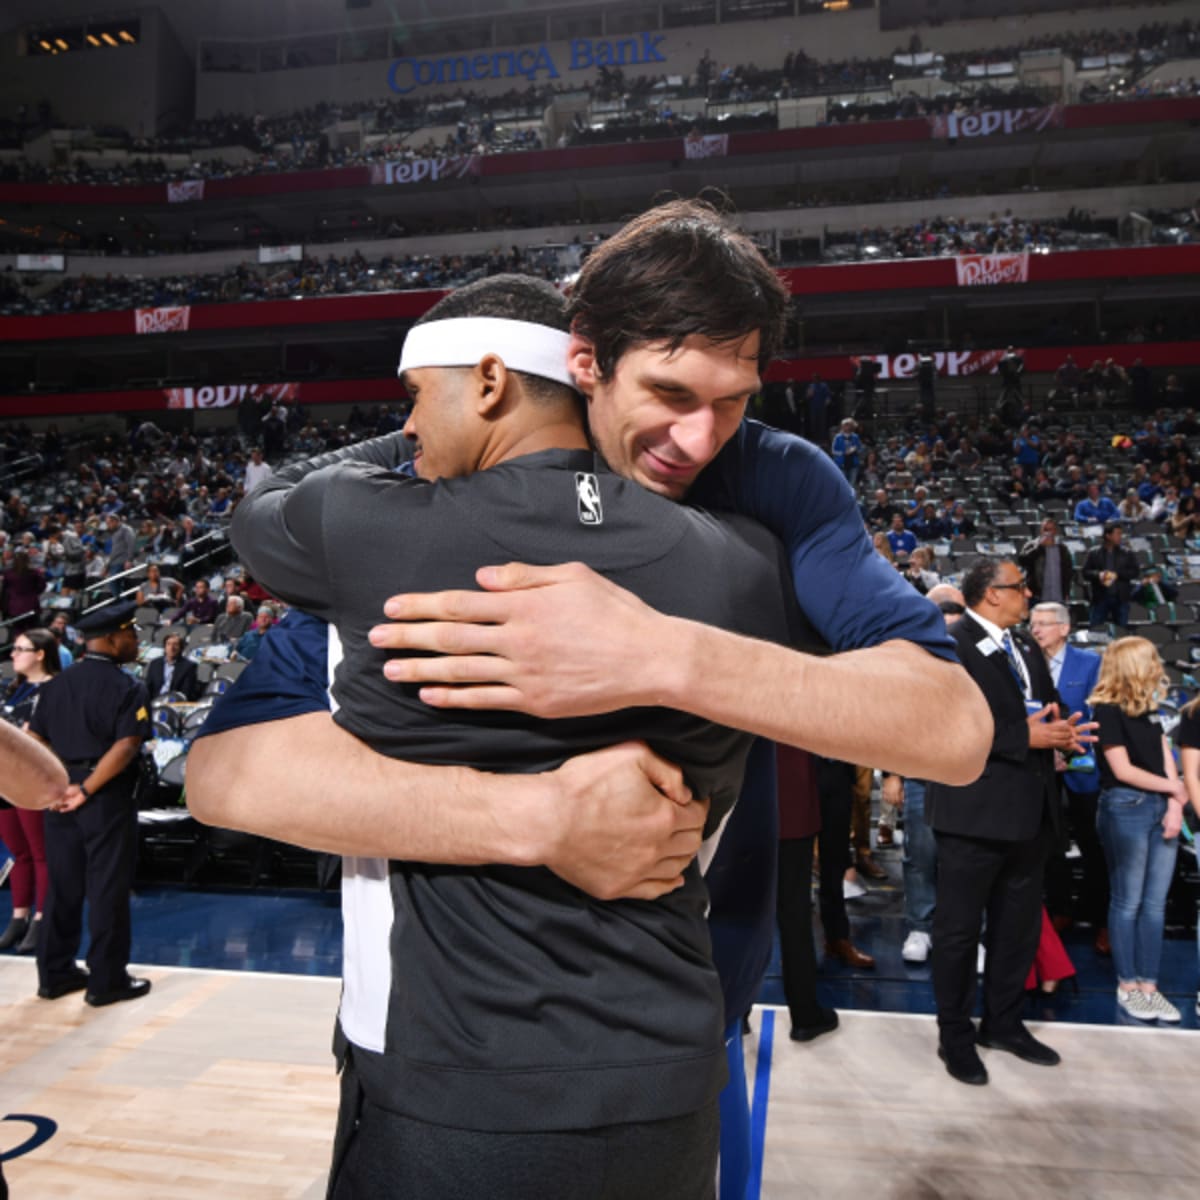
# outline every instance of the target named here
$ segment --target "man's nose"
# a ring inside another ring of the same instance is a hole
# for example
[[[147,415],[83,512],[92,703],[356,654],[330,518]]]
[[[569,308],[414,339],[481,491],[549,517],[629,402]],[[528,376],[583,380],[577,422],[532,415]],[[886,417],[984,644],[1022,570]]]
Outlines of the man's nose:
[[[689,462],[698,463],[707,463],[716,452],[716,421],[712,406],[704,405],[679,418],[672,428],[672,441],[686,456]]]

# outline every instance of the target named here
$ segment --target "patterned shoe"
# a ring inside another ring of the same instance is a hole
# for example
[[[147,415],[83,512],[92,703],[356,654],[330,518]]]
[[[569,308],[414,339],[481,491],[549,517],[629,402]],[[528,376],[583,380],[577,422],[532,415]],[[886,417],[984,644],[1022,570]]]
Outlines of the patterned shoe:
[[[1157,1019],[1157,1014],[1150,1004],[1147,995],[1137,988],[1127,990],[1119,987],[1117,991],[1117,1000],[1120,1007],[1129,1015],[1141,1021],[1153,1021]]]
[[[1142,993],[1155,1016],[1158,1020],[1169,1023],[1179,1023],[1181,1019],[1181,1013],[1159,990]]]

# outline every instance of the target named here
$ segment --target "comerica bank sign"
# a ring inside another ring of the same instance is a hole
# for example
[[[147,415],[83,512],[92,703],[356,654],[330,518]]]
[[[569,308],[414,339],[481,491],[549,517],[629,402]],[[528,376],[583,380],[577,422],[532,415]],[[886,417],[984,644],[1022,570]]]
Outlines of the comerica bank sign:
[[[521,76],[533,83],[537,78],[556,79],[562,75],[547,45],[517,50],[431,58],[399,58],[392,63],[388,72],[388,88],[399,94],[406,94],[420,87],[461,83],[489,79],[503,79]],[[624,67],[667,62],[660,48],[667,35],[643,33],[638,36],[613,39],[573,39],[568,44],[569,60],[563,69],[573,71],[602,67]]]

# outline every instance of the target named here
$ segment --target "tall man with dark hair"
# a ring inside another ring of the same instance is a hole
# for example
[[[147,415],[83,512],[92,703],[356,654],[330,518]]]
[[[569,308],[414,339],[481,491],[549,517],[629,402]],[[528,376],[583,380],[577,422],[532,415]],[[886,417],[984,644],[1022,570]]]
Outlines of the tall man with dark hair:
[[[506,662],[524,682],[517,690],[472,653],[459,666],[439,664],[431,679],[463,667],[466,680],[488,668],[482,692],[468,688],[461,698],[470,707],[526,707],[543,716],[575,716],[666,700],[680,709],[725,708],[730,718],[700,714],[844,758],[861,758],[963,783],[979,770],[989,719],[979,694],[948,656],[940,621],[876,554],[864,536],[852,493],[821,450],[741,419],[750,382],[731,387],[725,380],[765,361],[776,343],[786,299],[755,247],[704,206],[680,201],[646,213],[590,256],[575,291],[575,334],[567,353],[573,376],[587,395],[591,435],[611,468],[653,490],[677,499],[709,468],[692,494],[757,515],[784,536],[804,607],[835,648],[871,647],[833,659],[812,658],[781,648],[782,660],[763,659],[763,644],[658,613],[609,582],[573,566],[482,572],[491,586],[517,588],[495,596],[456,592],[399,603],[394,613],[427,604],[439,620],[373,631],[373,645],[406,649],[424,628],[435,650],[475,643],[481,631],[448,629],[446,620],[472,616],[460,597],[499,603],[507,612],[481,618],[508,648]],[[242,677],[189,761],[189,799],[214,823],[272,833],[338,852],[452,863],[541,863],[595,896],[659,896],[679,885],[679,859],[694,849],[695,818],[652,785],[668,786],[672,771],[648,752],[578,756],[517,804],[497,777],[383,760],[334,726],[310,679],[289,687],[281,641],[269,657],[277,670],[267,686],[256,665]],[[714,951],[725,984],[726,1012],[739,1018],[753,998],[770,950],[775,821],[771,758],[755,753],[741,803],[728,824],[707,878],[714,911],[727,913],[724,930],[713,920]],[[897,717],[883,697],[903,686],[914,699],[912,721]],[[915,713],[932,706],[947,713],[950,727],[933,738]],[[555,688],[531,687],[516,649],[522,642],[535,653],[534,673]],[[540,633],[551,634],[550,654],[565,655],[546,672]],[[813,579],[843,579],[844,588],[811,589]],[[388,666],[389,678],[411,661],[400,658]],[[250,715],[249,698],[271,698]],[[237,726],[285,717],[251,731]]]
[[[939,1054],[951,1076],[967,1084],[985,1084],[989,1078],[976,1050],[977,1044],[1009,1051],[1030,1062],[1052,1066],[1060,1060],[1056,1052],[1033,1037],[1020,1020],[1025,981],[1039,938],[1044,862],[1062,824],[1053,751],[1080,749],[1079,713],[1061,718],[1057,694],[1041,654],[1012,636],[1012,629],[1025,618],[1030,590],[1015,561],[982,558],[968,569],[961,584],[967,611],[951,631],[962,664],[981,689],[993,713],[994,737],[984,776],[964,788],[934,783],[927,788],[926,812],[937,839],[937,878],[933,928],[933,980],[939,1027]],[[986,912],[983,1018],[977,1034],[971,1019],[976,995],[976,949]]]
[[[758,525],[730,516],[719,522],[613,475],[589,447],[581,409],[566,372],[566,321],[558,291],[538,281],[498,275],[454,292],[417,323],[406,340],[400,369],[414,406],[406,428],[420,481],[333,455],[279,472],[241,503],[233,527],[234,542],[252,575],[275,594],[335,624],[344,656],[332,685],[339,724],[388,756],[518,775],[521,789],[570,755],[641,738],[682,767],[696,794],[712,800],[708,826],[715,829],[736,800],[751,738],[680,713],[646,708],[610,716],[548,722],[502,714],[441,714],[384,678],[385,655],[367,640],[387,597],[398,588],[463,586],[500,545],[525,558],[550,543],[565,557],[585,559],[669,611],[765,638],[789,640],[789,589],[781,547]],[[720,990],[706,952],[703,888],[696,867],[687,867],[683,888],[654,904],[585,902],[574,888],[545,872],[502,867],[443,871],[392,861],[382,886],[359,863],[352,868],[345,974],[339,1029],[344,1040],[343,1119],[361,1109],[369,1128],[348,1139],[335,1169],[334,1196],[373,1194],[388,1186],[417,1195],[447,1195],[482,1186],[492,1195],[527,1195],[531,1186],[556,1195],[577,1170],[578,1131],[587,1131],[611,1181],[598,1195],[692,1197],[708,1191],[715,1171],[715,1099],[725,1079]],[[722,385],[735,390],[757,367],[734,359]],[[715,552],[730,563],[720,579],[707,569]],[[510,1161],[505,1182],[495,1178],[496,1153]],[[387,896],[395,912],[391,925],[377,919]],[[436,1168],[421,1161],[430,1145],[438,1148]],[[651,1166],[643,1154],[650,1141],[660,1148]]]

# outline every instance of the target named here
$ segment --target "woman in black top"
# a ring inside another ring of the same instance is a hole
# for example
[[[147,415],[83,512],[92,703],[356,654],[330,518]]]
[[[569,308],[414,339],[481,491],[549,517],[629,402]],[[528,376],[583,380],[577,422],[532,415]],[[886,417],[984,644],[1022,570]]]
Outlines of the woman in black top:
[[[13,855],[11,882],[13,909],[10,923],[0,936],[0,950],[15,947],[18,953],[29,953],[36,949],[48,879],[44,848],[42,811],[17,808],[0,798],[0,837]],[[16,675],[3,700],[3,719],[25,729],[36,705],[40,686],[60,670],[59,644],[54,634],[44,629],[30,629],[16,634],[11,650]]]
[[[1098,804],[1097,830],[1105,852],[1111,884],[1109,933],[1118,980],[1117,1000],[1124,1011],[1138,1020],[1180,1022],[1180,1013],[1157,989],[1166,897],[1173,876],[1186,791],[1177,772],[1169,744],[1153,711],[1167,684],[1156,647],[1144,638],[1128,637],[1113,642],[1106,650],[1095,690],[1089,698],[1099,729],[1101,791]]]

